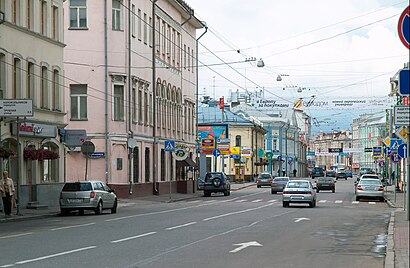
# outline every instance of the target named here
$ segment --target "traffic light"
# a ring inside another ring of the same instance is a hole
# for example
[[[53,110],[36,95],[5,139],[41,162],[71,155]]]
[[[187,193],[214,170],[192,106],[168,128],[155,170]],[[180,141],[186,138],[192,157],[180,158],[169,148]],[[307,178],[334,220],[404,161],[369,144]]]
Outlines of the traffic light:
[[[65,136],[66,130],[64,129],[58,129],[58,133],[60,137],[60,142],[63,143],[65,142]]]

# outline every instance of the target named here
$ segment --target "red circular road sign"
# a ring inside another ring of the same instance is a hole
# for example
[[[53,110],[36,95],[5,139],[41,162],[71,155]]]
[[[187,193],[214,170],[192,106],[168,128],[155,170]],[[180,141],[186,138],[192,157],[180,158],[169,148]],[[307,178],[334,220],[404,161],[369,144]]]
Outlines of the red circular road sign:
[[[409,7],[405,8],[400,17],[398,23],[398,31],[399,37],[403,44],[409,49],[410,49],[410,6],[407,6]]]

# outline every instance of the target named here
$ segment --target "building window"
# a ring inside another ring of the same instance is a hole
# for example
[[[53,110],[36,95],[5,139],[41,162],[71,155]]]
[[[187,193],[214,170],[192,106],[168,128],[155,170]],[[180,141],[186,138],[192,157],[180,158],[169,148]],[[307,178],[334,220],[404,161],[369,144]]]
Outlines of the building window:
[[[27,14],[27,19],[26,23],[27,29],[32,30],[33,30],[34,26],[33,19],[34,17],[33,10],[34,12],[33,3],[34,0],[27,0]]]
[[[156,18],[155,25],[155,43],[157,55],[160,55],[161,51],[160,52],[161,47],[160,42],[161,42],[160,37],[161,39],[160,30],[160,17],[157,16]]]
[[[58,33],[59,27],[59,16],[58,11],[59,13],[58,7],[54,6],[53,7],[52,27],[52,39],[57,40],[59,39]]]
[[[86,28],[87,26],[87,17],[86,0],[70,0],[70,28]]]
[[[48,80],[49,82],[48,76],[48,72],[47,67],[43,66],[41,69],[41,75],[40,82],[41,80],[40,93],[40,107],[44,109],[48,109],[49,107],[48,99],[49,95]]]
[[[47,31],[47,2],[43,0],[40,0],[40,24],[41,24],[40,28],[40,32],[42,35],[46,35]]]
[[[148,119],[149,108],[148,93],[149,92],[145,91],[144,96],[144,122],[147,126],[149,122]]]
[[[56,111],[62,111],[61,103],[60,82],[60,75],[58,70],[54,70],[53,75],[53,82],[52,80],[53,86],[53,99],[52,97],[53,103],[53,109]]]
[[[176,40],[177,44],[177,54],[176,56],[177,60],[176,65],[177,63],[177,67],[179,67],[181,59],[181,37],[180,33],[177,33],[177,42]]]
[[[6,59],[5,54],[0,53],[0,99],[1,99],[5,98],[6,94],[5,95],[6,79]]]
[[[121,1],[119,0],[112,0],[112,29],[115,30],[122,30],[121,19],[121,10],[122,12],[121,5]]]
[[[15,24],[19,24],[20,16],[20,0],[12,0],[12,22]]]
[[[12,98],[20,98],[21,94],[21,77],[22,71],[21,60],[17,58],[14,58],[13,67],[12,95]]]
[[[134,183],[138,183],[139,181],[139,173],[140,169],[139,165],[140,165],[139,153],[139,149],[138,147],[134,147],[133,152],[133,181]]]
[[[34,70],[35,72],[35,64],[31,62],[28,62],[27,82],[27,94],[26,96],[33,101],[33,106],[36,107],[35,96],[35,75]]]
[[[132,121],[135,122],[137,121],[137,101],[136,90],[135,86],[133,86],[132,91]]]
[[[131,14],[132,12],[131,17],[132,15],[131,27],[132,37],[136,38],[135,37],[135,28],[136,20],[135,16],[136,18],[135,11],[135,6],[136,5],[132,4],[132,10]]]
[[[138,122],[141,123],[143,122],[143,106],[142,93],[142,89],[141,84],[138,89]]]
[[[145,44],[147,44],[148,36],[148,26],[147,15],[148,14],[144,13],[144,18],[143,16],[144,21],[143,24],[144,22],[143,29],[143,40]]]
[[[152,43],[153,39],[152,41],[153,35],[153,28],[152,17],[149,17],[149,26],[148,24],[149,30],[149,34],[148,38],[149,46],[152,47]]]
[[[183,57],[184,57],[183,61],[184,69],[186,69],[187,65],[187,57],[186,44],[184,44],[183,53]]]
[[[70,87],[71,109],[71,120],[86,120],[87,118],[87,85],[72,84]]]
[[[113,120],[116,121],[123,121],[124,119],[124,86],[122,85],[114,85],[113,100]]]
[[[241,136],[239,135],[238,134],[235,138],[235,145],[236,147],[241,146]]]
[[[42,183],[58,182],[59,174],[59,170],[58,168],[59,164],[59,160],[57,159],[52,159],[54,160],[49,159],[45,159],[42,161],[42,166],[40,163],[40,170],[42,178]],[[42,149],[53,151],[58,153],[58,148],[55,144],[49,143],[47,143],[42,146]]]
[[[194,50],[192,48],[191,53],[191,70],[193,74],[194,72],[194,68],[195,64],[194,62],[196,58],[194,54]]]
[[[137,28],[138,34],[137,32],[138,36],[138,38],[141,42],[142,38],[142,13],[140,9],[138,9],[138,23]]]
[[[145,148],[145,182],[150,182],[150,150],[149,148]]]

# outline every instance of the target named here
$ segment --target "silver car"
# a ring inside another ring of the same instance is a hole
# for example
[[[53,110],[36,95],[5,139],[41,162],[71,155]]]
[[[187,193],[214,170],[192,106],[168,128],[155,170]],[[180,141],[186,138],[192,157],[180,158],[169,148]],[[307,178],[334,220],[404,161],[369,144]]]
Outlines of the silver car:
[[[270,188],[273,178],[271,174],[266,172],[262,172],[264,173],[259,174],[256,180],[257,184],[257,188],[261,188],[263,186],[269,186]]]
[[[278,192],[282,192],[286,185],[289,180],[289,177],[275,177],[272,182],[271,187],[271,194],[276,194]]]
[[[60,210],[62,215],[66,215],[74,210],[78,210],[81,215],[84,214],[84,210],[93,210],[97,214],[102,214],[103,209],[110,209],[112,214],[117,212],[118,199],[113,190],[110,189],[106,183],[99,181],[76,181],[74,182],[66,182],[60,194]]]
[[[310,181],[306,180],[290,180],[286,185],[283,191],[282,199],[283,207],[288,207],[290,203],[297,203],[299,204],[304,203],[308,203],[310,207],[315,207],[317,198],[315,188]]]
[[[383,202],[384,202],[384,187],[380,179],[368,178],[361,178],[359,182],[357,184],[355,188],[355,191],[356,201],[358,201],[362,198],[376,198]]]

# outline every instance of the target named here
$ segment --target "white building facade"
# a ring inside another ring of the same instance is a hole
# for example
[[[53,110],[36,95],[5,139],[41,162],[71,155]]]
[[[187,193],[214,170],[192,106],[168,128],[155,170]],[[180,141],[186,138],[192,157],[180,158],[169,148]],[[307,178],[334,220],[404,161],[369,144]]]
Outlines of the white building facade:
[[[61,189],[60,182],[64,181],[64,147],[58,140],[58,129],[64,127],[64,119],[66,108],[64,104],[63,67],[63,51],[64,47],[63,30],[63,0],[19,1],[0,0],[0,99],[21,100],[25,103],[32,103],[32,116],[22,117],[9,116],[1,117],[0,132],[2,152],[7,151],[12,152],[12,156],[1,154],[1,169],[9,171],[9,175],[18,185],[20,205],[40,203],[49,204],[49,193]],[[54,201],[58,201],[57,197]]]

